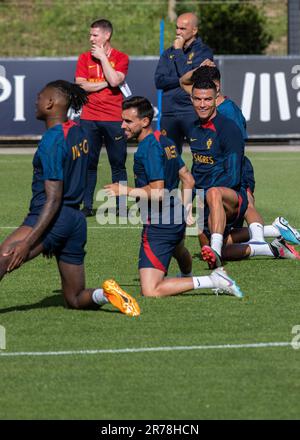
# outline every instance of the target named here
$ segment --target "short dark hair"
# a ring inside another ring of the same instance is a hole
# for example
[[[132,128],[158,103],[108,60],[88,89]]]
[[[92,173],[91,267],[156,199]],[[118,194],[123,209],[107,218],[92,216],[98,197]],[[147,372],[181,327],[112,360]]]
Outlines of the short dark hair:
[[[204,81],[200,81],[198,80],[193,84],[192,91],[192,93],[194,89],[204,89],[208,90],[209,89],[213,89],[217,94],[217,91],[215,83],[211,80]]]
[[[56,90],[65,98],[66,102],[66,108],[72,107],[77,113],[80,110],[82,106],[88,102],[88,93],[82,88],[78,85],[64,80],[57,80],[48,83],[44,88],[52,88]]]
[[[193,72],[191,79],[191,80],[194,84],[197,81],[220,81],[221,77],[219,69],[215,66],[208,66],[204,65],[206,66],[201,66]]]
[[[113,32],[113,28],[112,24],[109,20],[103,19],[98,19],[92,23],[90,27],[93,28],[100,28],[106,31],[110,32],[110,37],[112,37]]]
[[[122,109],[125,110],[132,108],[136,108],[137,110],[137,114],[140,119],[147,117],[151,123],[154,116],[154,111],[153,107],[148,99],[144,97],[138,96],[134,96],[124,101],[122,105]]]

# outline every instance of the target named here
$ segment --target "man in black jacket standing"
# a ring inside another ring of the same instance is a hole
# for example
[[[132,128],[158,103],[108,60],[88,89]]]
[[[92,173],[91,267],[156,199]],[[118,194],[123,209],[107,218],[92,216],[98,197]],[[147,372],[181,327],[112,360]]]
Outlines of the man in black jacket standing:
[[[191,100],[189,95],[181,89],[179,80],[182,75],[191,70],[197,67],[206,60],[213,60],[213,53],[209,47],[203,43],[200,37],[198,37],[198,20],[195,14],[191,13],[184,13],[177,18],[176,29],[176,37],[172,46],[163,52],[160,58],[155,74],[155,79],[156,89],[163,89],[162,108],[161,131],[175,142],[179,152],[181,153],[183,141],[188,132],[188,128],[197,116],[194,111]]]

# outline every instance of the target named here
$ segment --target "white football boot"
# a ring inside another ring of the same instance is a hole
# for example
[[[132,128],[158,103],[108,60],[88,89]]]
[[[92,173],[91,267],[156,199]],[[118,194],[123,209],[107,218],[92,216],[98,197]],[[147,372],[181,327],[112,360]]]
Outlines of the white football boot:
[[[227,294],[235,296],[239,298],[241,298],[244,296],[243,293],[239,287],[233,279],[229,277],[223,267],[219,267],[212,272],[210,276],[215,286],[216,287],[212,289],[217,295],[220,294]]]

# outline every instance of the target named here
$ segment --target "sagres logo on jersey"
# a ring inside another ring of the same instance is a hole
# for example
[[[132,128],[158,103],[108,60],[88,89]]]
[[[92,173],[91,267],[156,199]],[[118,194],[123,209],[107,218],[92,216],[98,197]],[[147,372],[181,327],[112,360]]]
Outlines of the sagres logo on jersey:
[[[213,142],[211,138],[209,138],[206,143],[208,151],[211,147]]]
[[[168,160],[178,157],[177,156],[176,146],[174,145],[166,147],[164,149]]]

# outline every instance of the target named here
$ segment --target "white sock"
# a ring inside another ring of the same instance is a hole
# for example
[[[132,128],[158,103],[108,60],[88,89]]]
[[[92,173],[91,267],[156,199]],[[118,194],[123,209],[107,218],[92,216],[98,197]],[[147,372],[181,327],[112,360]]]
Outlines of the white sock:
[[[213,288],[214,286],[210,276],[198,276],[200,277],[194,276],[193,279],[194,289],[200,289],[209,288]]]
[[[265,241],[264,238],[264,229],[263,225],[257,222],[254,222],[250,224],[249,227],[250,240],[261,242]]]
[[[272,225],[267,225],[265,226],[264,227],[264,236],[267,237],[279,237],[281,235],[277,227],[276,227]]]
[[[103,305],[109,302],[105,295],[104,294],[103,289],[99,288],[99,289],[94,290],[92,294],[92,298],[95,303],[99,305]]]
[[[219,256],[221,256],[223,243],[223,235],[218,233],[213,233],[211,236],[211,248],[218,253]]]
[[[250,242],[246,244],[248,244],[251,250],[250,255],[250,257],[257,256],[270,256],[274,257],[274,255],[270,248],[269,244],[265,242],[263,242],[257,243],[259,242],[253,243]]]

